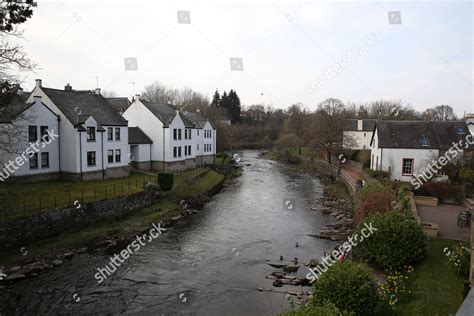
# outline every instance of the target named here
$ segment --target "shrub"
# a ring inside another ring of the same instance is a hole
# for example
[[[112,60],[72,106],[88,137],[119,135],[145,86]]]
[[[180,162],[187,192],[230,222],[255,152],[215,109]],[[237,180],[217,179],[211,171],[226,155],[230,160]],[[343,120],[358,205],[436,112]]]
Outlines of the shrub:
[[[320,306],[327,304],[333,304],[338,308],[345,311],[352,312],[356,315],[372,315],[379,302],[376,283],[366,268],[350,261],[339,262],[334,265],[327,271],[321,275],[319,279],[315,282],[314,289],[314,304]]]
[[[358,161],[358,156],[360,151],[358,150],[354,150],[356,151],[353,151],[350,157],[350,160],[357,161]]]
[[[466,183],[464,182],[474,183],[474,170],[470,169],[472,168],[465,167],[460,170],[459,175],[461,182]]]
[[[423,258],[427,249],[427,239],[422,230],[422,227],[416,222],[414,218],[406,214],[393,211],[386,214],[375,214],[368,217],[364,222],[360,224],[358,230],[364,228],[364,223],[371,224],[377,231],[368,238],[358,244],[355,250],[358,255],[368,262],[372,262],[387,270],[397,270],[403,266],[412,264]]]
[[[379,182],[375,181],[370,181],[359,191],[358,196],[358,202],[356,210],[355,217],[356,222],[359,222],[369,215],[376,213],[388,213],[391,209],[391,203],[395,198],[395,197],[390,188],[382,186]]]
[[[449,199],[454,201],[457,205],[458,204],[462,203],[463,195],[461,186],[457,186],[449,183],[443,182],[430,182],[426,183],[416,191],[416,195],[421,195],[434,197],[438,198],[439,203]]]
[[[174,184],[174,175],[171,173],[159,173],[158,176],[158,183],[162,191],[169,191],[173,188]]]
[[[355,313],[350,313],[346,311],[342,311],[336,307],[332,304],[326,304],[322,306],[316,306],[311,303],[302,304],[300,308],[296,309],[294,304],[292,300],[290,300],[291,310],[280,314],[280,316],[353,316]]]

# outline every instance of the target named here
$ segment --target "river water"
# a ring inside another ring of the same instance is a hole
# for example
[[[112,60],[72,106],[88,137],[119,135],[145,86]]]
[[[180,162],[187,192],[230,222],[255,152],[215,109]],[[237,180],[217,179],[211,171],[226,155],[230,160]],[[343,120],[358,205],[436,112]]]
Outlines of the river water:
[[[304,264],[313,258],[321,258],[325,250],[334,246],[334,242],[314,238],[306,235],[318,233],[320,228],[332,221],[331,217],[311,210],[309,202],[317,200],[323,194],[323,187],[318,179],[269,160],[257,158],[257,152],[246,151],[242,153],[243,174],[218,194],[197,214],[188,217],[131,256],[115,273],[99,285],[94,277],[97,267],[103,267],[109,263],[108,254],[82,254],[74,257],[59,267],[0,290],[0,315],[51,314],[98,315],[138,314],[143,315],[274,315],[288,308],[288,304],[284,294],[257,290],[257,288],[274,289],[271,281],[264,276],[275,270],[267,263],[278,262],[281,255],[286,263],[296,257]],[[301,277],[305,276],[309,269],[302,265],[297,273]],[[279,290],[302,290],[299,286],[285,286]]]

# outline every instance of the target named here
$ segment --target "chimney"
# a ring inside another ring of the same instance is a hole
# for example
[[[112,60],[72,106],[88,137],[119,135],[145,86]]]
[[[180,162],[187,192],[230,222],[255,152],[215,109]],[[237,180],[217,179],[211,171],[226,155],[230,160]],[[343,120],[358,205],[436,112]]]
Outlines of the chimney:
[[[140,98],[140,94],[135,94],[135,100],[139,100]]]
[[[200,113],[200,109],[199,108],[195,110],[197,111],[195,112]]]
[[[40,96],[34,96],[34,102],[37,103],[41,103],[42,101],[42,97]]]
[[[35,80],[36,84],[36,87],[42,87],[42,80],[41,79],[37,79]]]
[[[17,89],[17,95],[21,96],[22,94],[23,96],[23,88],[19,87]]]
[[[357,120],[357,129],[358,131],[362,131],[363,127],[363,120],[359,120],[361,119]]]
[[[68,82],[64,88],[64,91],[72,91],[72,87]]]
[[[95,90],[95,94],[100,95],[101,95],[101,89],[100,88],[96,88]]]

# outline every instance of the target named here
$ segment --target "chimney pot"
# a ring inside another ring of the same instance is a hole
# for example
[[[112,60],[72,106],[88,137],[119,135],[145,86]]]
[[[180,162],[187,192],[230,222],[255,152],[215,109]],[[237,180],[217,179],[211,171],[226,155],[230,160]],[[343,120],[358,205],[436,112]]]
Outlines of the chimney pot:
[[[19,96],[23,95],[23,88],[19,87],[18,87],[17,91],[17,95],[19,95]]]
[[[64,91],[72,91],[72,87],[68,82],[64,88]]]
[[[96,88],[95,90],[95,94],[100,95],[101,95],[101,88]]]
[[[41,79],[37,79],[35,80],[36,84],[36,87],[42,87],[42,80]]]
[[[140,98],[140,94],[135,94],[135,100],[139,100]]]

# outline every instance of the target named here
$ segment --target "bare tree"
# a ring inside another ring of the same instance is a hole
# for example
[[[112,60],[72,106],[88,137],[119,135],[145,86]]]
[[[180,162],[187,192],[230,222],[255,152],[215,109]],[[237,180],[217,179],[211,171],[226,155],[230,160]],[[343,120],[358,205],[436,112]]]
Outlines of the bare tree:
[[[103,90],[102,89],[101,94],[104,98],[108,98],[117,97],[117,93],[115,91],[111,90]]]
[[[332,154],[342,150],[343,130],[343,119],[345,115],[345,108],[343,102],[335,98],[330,98],[318,104],[318,109],[314,115],[311,130],[314,145],[318,148],[325,151],[327,156],[328,162],[332,164]]]
[[[192,111],[196,111],[196,109],[202,109],[209,105],[209,100],[206,96],[187,87],[180,89],[171,88],[155,80],[152,84],[146,85],[141,95],[147,100],[151,102],[155,102],[167,104],[170,104],[178,108],[187,110]]]
[[[409,106],[404,106],[401,100],[385,100],[381,99],[371,103],[367,106],[368,110],[368,117],[373,118],[388,120],[413,120],[417,118],[415,111]]]
[[[452,107],[448,105],[440,105],[433,108],[428,109],[426,110],[431,119],[431,120],[438,121],[456,120],[458,118],[457,117]]]

